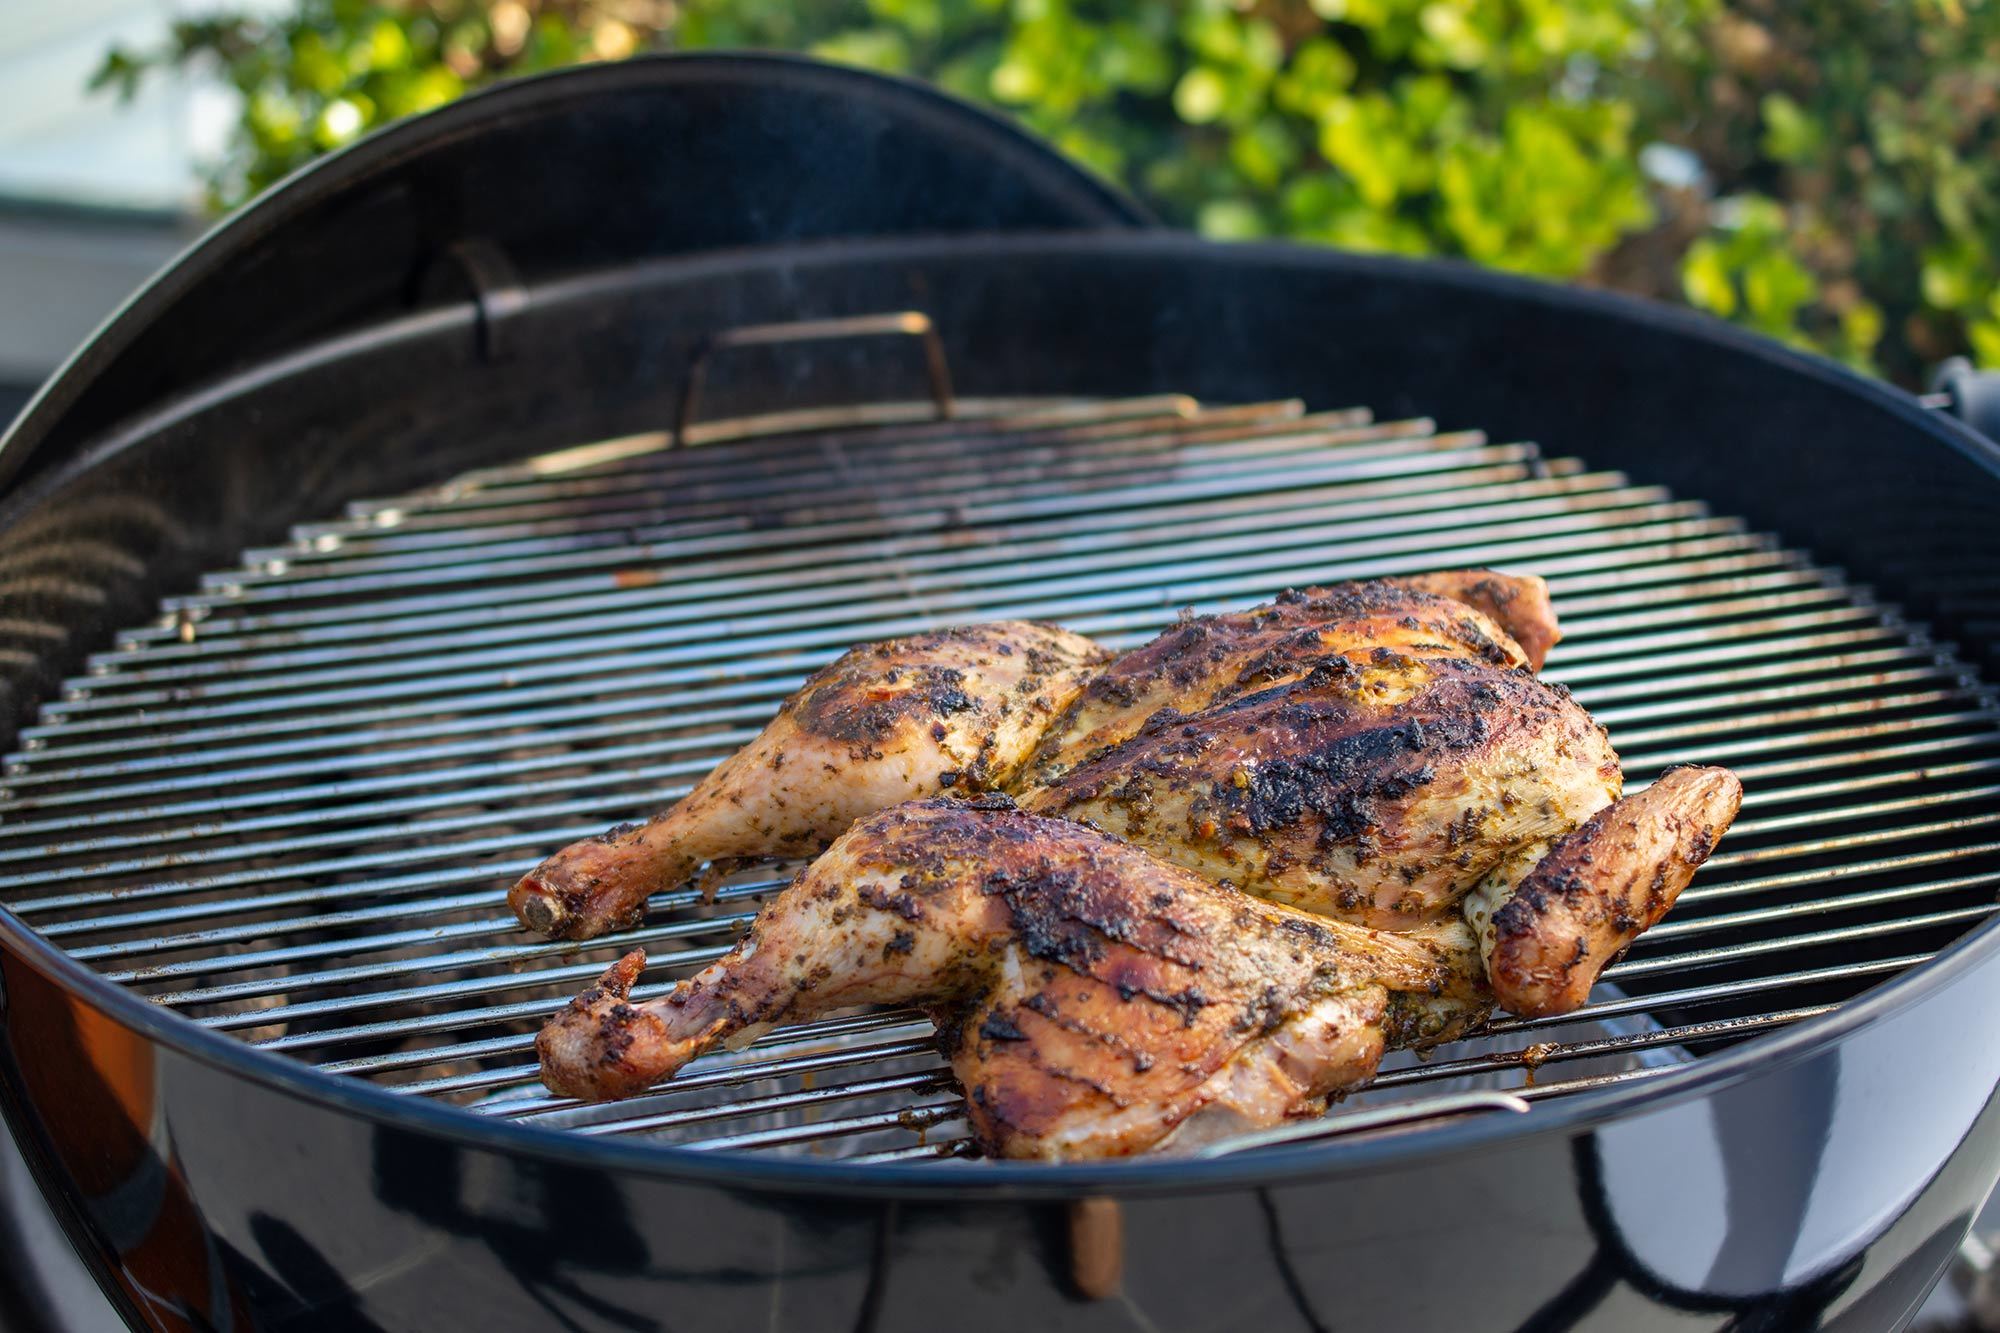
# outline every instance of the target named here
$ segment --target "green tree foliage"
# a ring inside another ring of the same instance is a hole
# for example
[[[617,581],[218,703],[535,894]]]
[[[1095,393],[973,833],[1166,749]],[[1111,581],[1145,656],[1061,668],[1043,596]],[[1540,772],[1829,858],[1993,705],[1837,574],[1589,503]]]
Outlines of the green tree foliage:
[[[1677,298],[1760,331],[1910,380],[1927,363],[1961,350],[2000,365],[2000,0],[1307,0],[490,0],[304,0],[278,18],[221,14],[180,24],[164,50],[112,53],[98,80],[125,89],[162,64],[209,67],[243,94],[243,111],[230,151],[209,177],[214,204],[230,207],[304,162],[388,120],[428,108],[497,78],[648,49],[778,47],[917,76],[1011,112],[1081,162],[1131,188],[1167,218],[1219,238],[1283,237],[1374,250],[1457,256],[1500,268]]]

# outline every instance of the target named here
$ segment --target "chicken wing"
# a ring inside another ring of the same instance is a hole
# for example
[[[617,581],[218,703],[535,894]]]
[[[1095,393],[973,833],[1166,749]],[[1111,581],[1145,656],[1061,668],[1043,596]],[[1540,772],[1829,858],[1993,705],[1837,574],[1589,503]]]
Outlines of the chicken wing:
[[[1035,622],[997,622],[856,647],[809,679],[759,737],[720,765],[668,812],[644,824],[623,826],[556,852],[513,886],[508,901],[523,924],[549,937],[590,938],[636,919],[650,894],[685,881],[706,861],[815,854],[862,815],[948,788],[973,792],[1005,786],[1018,774],[1041,736],[1109,654],[1082,636]]]
[[[1500,574],[1489,570],[1456,570],[1396,578],[1389,583],[1453,600],[1482,612],[1505,631],[1522,651],[1528,667],[1540,672],[1551,649],[1560,641],[1561,634],[1545,580],[1538,577]]]
[[[1689,766],[1672,769],[1643,791],[1615,802],[1551,845],[1532,843],[1500,864],[1466,899],[1466,916],[1479,937],[1481,955],[1499,1003],[1517,1015],[1540,1016],[1569,1012],[1583,1003],[1602,968],[1665,915],[1736,816],[1742,800],[1741,781],[1725,769]]]
[[[857,1004],[917,1004],[932,1012],[977,1140],[990,1152],[1008,1157],[1077,1158],[1134,1154],[1181,1135],[1260,1125],[1321,1110],[1327,1097],[1370,1080],[1385,1049],[1447,1041],[1484,1017],[1489,1006],[1472,935],[1460,921],[1413,934],[1388,934],[1311,916],[1224,888],[1083,826],[1008,809],[1004,796],[971,803],[935,799],[902,805],[859,822],[765,908],[733,951],[659,1000],[635,1005],[627,998],[645,955],[630,953],[547,1026],[537,1043],[545,1083],[559,1093],[596,1100],[633,1095],[733,1036]]]

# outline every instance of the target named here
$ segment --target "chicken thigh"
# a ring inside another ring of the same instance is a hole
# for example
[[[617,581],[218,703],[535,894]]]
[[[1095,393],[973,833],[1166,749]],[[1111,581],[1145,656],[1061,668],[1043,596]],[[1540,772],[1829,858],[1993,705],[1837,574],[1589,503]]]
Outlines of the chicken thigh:
[[[559,1093],[596,1100],[637,1093],[716,1045],[769,1025],[863,1004],[918,1004],[934,1015],[978,1142],[997,1156],[1047,1158],[1118,1157],[1196,1134],[1203,1137],[1321,1111],[1328,1097],[1369,1081],[1386,1049],[1450,1040],[1489,1010],[1473,939],[1461,921],[1398,935],[1320,918],[1246,896],[1076,824],[1014,811],[1004,796],[969,803],[938,799],[906,804],[860,821],[766,907],[732,952],[657,1001],[634,1005],[627,997],[645,956],[631,952],[546,1027],[537,1043],[545,1083]]]

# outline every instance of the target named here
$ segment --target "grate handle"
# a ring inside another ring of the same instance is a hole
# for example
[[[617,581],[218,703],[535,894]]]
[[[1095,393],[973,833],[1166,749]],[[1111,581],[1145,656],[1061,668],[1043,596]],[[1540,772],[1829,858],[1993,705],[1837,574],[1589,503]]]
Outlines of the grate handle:
[[[1385,1128],[1400,1128],[1431,1120],[1470,1113],[1501,1110],[1521,1114],[1531,1109],[1527,1100],[1509,1093],[1482,1090],[1443,1095],[1408,1104],[1384,1106],[1314,1119],[1296,1121],[1270,1129],[1240,1135],[1196,1148],[1190,1156],[1207,1159],[1219,1158],[1254,1149],[1314,1141]]]
[[[947,420],[954,416],[955,404],[950,373],[943,345],[930,316],[918,310],[743,326],[705,337],[691,353],[675,416],[672,447],[685,447],[710,364],[717,353],[742,348],[879,336],[905,336],[920,339],[925,368],[938,419]]]

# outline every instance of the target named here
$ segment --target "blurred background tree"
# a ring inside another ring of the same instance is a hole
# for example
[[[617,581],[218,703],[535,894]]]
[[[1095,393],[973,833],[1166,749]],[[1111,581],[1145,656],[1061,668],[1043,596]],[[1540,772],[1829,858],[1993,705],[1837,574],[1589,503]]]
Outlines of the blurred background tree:
[[[1219,238],[1283,237],[1371,250],[1456,256],[1501,268],[1668,297],[1909,383],[1951,353],[2000,363],[2000,0],[1215,0],[300,0],[283,15],[221,13],[180,23],[165,49],[111,52],[96,81],[126,91],[160,67],[194,67],[232,84],[243,100],[231,150],[209,175],[214,207],[230,208],[321,152],[498,78],[649,50],[777,47],[916,76],[1010,112],[1080,161],[1131,189],[1168,220]]]

